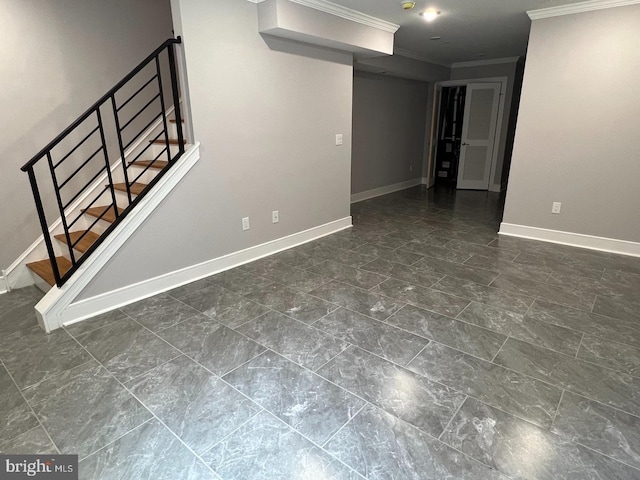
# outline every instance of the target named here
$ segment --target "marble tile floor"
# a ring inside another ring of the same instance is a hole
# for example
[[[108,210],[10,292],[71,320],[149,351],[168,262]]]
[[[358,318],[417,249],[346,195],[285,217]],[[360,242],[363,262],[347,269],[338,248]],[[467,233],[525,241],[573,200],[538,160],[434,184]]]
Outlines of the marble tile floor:
[[[46,335],[36,326],[32,307],[42,295],[33,287],[0,295],[0,453],[78,453],[81,479],[222,479],[226,480],[405,479],[640,479],[640,259],[496,235],[502,212],[502,198],[495,193],[410,189],[352,205],[353,228],[193,283]]]

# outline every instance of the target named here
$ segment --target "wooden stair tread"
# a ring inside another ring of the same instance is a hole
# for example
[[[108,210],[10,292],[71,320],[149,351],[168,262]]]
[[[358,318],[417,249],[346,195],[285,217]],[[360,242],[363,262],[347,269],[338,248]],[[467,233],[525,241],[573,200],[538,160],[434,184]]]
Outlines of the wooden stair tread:
[[[168,161],[162,160],[155,160],[157,161],[149,160],[137,160],[139,161],[129,162],[130,166],[131,165],[142,167],[146,167],[148,166],[151,168],[159,169],[163,169],[168,166]]]
[[[99,218],[112,224],[116,219],[115,212],[112,205],[108,206],[102,206],[92,207],[84,210],[83,213],[87,214],[94,217]],[[118,208],[118,215],[122,214],[123,210],[124,209]],[[105,210],[108,210],[105,214]],[[104,212],[104,214],[101,218],[101,216]]]
[[[79,241],[73,248],[83,253],[87,251],[91,246],[100,236],[94,232],[90,230],[87,231],[83,230],[79,231],[69,232],[69,237],[72,244],[76,242],[80,239]],[[54,235],[54,238],[66,244],[67,240],[65,234]]]
[[[27,263],[26,266],[50,285],[55,286],[55,280],[51,263],[49,259],[45,259],[43,260]],[[71,267],[72,263],[67,258],[61,256],[56,258],[56,261],[61,278]]]
[[[150,140],[150,143],[154,144],[158,144],[165,145],[166,143],[165,139],[159,139],[155,140]],[[169,139],[169,144],[172,145],[179,145],[179,143],[178,139],[174,139],[173,138]],[[183,144],[186,144],[186,140],[184,138],[183,140]]]
[[[131,193],[135,195],[139,195],[147,186],[147,184],[145,184],[136,182],[130,186]],[[114,189],[125,192],[127,191],[126,184],[124,183],[116,183],[114,184],[113,185]]]

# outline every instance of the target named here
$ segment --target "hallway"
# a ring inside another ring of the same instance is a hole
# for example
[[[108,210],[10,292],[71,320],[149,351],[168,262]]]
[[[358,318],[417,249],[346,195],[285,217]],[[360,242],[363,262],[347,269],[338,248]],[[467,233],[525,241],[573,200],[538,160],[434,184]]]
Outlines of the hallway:
[[[352,204],[353,228],[222,273],[46,335],[35,324],[32,307],[42,295],[32,287],[0,296],[0,453],[78,453],[82,479],[363,479],[640,479],[640,259],[497,235],[504,200],[496,193],[415,188]]]

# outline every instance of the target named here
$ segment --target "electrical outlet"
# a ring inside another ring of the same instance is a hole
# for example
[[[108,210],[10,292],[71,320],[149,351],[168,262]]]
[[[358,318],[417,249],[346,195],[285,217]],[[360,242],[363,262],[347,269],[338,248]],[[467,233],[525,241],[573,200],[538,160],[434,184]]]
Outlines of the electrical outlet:
[[[552,214],[559,214],[561,211],[561,202],[553,202],[552,207]]]
[[[279,212],[276,210],[272,212],[272,223],[274,223],[274,224],[279,222]]]
[[[344,145],[343,144],[343,134],[336,134],[336,146]]]
[[[243,231],[249,230],[250,228],[250,226],[249,217],[246,217],[242,218],[242,227]]]

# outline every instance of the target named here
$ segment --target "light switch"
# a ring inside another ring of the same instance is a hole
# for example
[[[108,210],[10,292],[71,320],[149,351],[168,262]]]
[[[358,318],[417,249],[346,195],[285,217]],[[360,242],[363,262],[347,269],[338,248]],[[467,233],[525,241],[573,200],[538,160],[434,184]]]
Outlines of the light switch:
[[[344,145],[343,144],[343,134],[336,134],[336,146]]]

